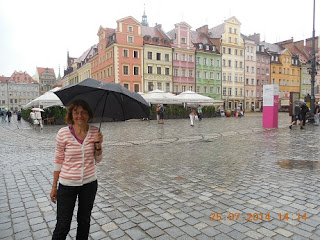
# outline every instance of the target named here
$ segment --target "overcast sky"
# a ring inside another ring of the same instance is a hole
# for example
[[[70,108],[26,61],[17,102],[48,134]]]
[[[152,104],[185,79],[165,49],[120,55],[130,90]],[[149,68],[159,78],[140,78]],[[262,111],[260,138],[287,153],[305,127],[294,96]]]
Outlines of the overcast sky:
[[[148,18],[149,26],[153,26],[157,23],[162,24],[163,29],[167,32],[174,28],[174,24],[183,21],[187,22],[193,30],[206,24],[211,28],[222,23],[227,18],[234,16],[241,22],[241,33],[247,35],[260,32],[262,40],[272,43],[289,39],[293,37],[295,41],[312,37],[313,11],[313,0],[270,0],[266,1],[256,0],[204,0],[200,1],[162,0],[119,0],[115,1],[103,0],[92,0],[88,1],[74,0],[0,0],[0,75],[9,76],[15,71],[27,71],[32,77],[35,73],[37,67],[47,67],[54,68],[57,76],[60,64],[61,78],[66,67],[66,58],[68,49],[71,57],[78,57],[91,46],[98,41],[97,32],[100,25],[104,27],[116,28],[116,21],[127,16],[132,16],[139,21],[141,21],[145,3],[146,14]],[[320,0],[316,0],[316,37],[320,32]]]

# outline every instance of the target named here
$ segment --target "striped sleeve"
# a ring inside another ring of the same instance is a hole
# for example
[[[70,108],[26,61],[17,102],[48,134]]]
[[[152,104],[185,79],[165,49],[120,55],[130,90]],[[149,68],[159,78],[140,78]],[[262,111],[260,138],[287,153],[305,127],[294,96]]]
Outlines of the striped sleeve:
[[[61,129],[60,129],[56,137],[56,143],[55,156],[54,167],[54,171],[59,171],[61,170],[65,155],[65,142],[64,137],[66,133],[66,132],[63,128]]]

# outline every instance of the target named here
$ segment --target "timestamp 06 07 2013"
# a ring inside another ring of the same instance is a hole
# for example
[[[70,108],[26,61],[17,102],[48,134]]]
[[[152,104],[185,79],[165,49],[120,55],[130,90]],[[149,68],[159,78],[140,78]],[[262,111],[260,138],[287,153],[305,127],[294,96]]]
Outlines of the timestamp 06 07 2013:
[[[280,221],[287,221],[290,219],[296,219],[299,221],[306,221],[307,219],[307,214],[305,213],[276,213],[277,217],[271,216],[270,213],[228,213],[224,214],[218,213],[211,213],[210,216],[210,220],[213,221],[220,221],[224,220],[237,221],[243,220],[248,221],[269,221],[275,219],[279,220]]]

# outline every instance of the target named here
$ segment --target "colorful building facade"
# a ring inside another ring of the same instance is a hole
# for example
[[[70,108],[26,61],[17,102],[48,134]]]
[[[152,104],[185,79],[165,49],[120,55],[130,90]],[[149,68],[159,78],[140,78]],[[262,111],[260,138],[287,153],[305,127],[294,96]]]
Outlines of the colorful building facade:
[[[174,29],[167,33],[171,40],[171,45],[173,49],[173,92],[178,93],[183,92],[188,90],[195,91],[195,48],[191,40],[191,26],[184,22],[179,22],[181,23],[176,24]]]

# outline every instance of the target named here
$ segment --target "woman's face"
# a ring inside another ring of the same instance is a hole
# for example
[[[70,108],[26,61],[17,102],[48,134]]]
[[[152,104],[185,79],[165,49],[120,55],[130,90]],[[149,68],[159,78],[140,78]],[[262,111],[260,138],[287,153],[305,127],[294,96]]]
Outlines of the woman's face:
[[[79,125],[87,124],[87,123],[89,119],[89,115],[87,111],[82,108],[82,106],[79,106],[75,107],[72,111],[72,117],[74,124]]]

